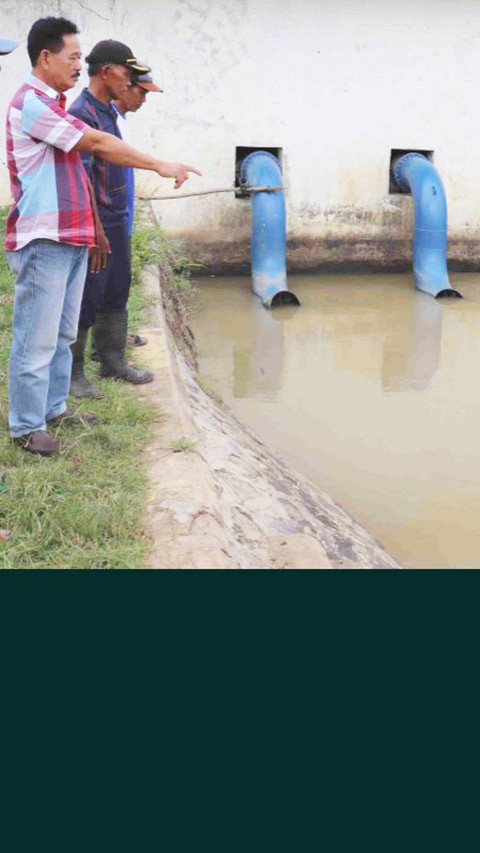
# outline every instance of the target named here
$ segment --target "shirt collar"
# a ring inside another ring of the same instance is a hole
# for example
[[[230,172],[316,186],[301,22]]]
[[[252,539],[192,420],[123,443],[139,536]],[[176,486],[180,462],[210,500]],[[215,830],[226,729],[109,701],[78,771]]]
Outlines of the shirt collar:
[[[86,98],[91,101],[97,110],[102,110],[106,112],[116,120],[117,112],[113,102],[106,104],[102,102],[92,95],[88,88],[84,88],[83,93]]]
[[[26,80],[27,84],[41,91],[45,94],[51,98],[55,100],[61,100],[61,93],[58,92],[32,73],[27,75]]]

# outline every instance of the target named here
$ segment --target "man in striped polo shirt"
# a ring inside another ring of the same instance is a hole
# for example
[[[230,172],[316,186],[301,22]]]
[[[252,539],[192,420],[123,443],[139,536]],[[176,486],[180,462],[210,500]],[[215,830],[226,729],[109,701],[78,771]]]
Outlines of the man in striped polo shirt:
[[[176,189],[188,178],[188,172],[197,170],[184,164],[161,161],[137,151],[110,134],[94,129],[65,111],[65,91],[74,87],[81,69],[81,52],[76,25],[66,19],[49,17],[36,21],[28,34],[28,50],[32,65],[32,72],[13,98],[7,113],[7,159],[14,202],[8,217],[5,245],[11,268],[16,274],[13,332],[9,377],[10,397],[9,423],[13,439],[28,451],[46,456],[58,452],[60,443],[46,432],[47,423],[61,418],[82,419],[67,409],[66,403],[71,375],[71,344],[75,341],[89,249],[106,261],[106,246],[99,241],[102,235],[91,202],[91,192],[79,152],[95,153],[110,162],[154,171],[162,177],[174,177]],[[128,68],[124,68],[125,87],[130,85]]]

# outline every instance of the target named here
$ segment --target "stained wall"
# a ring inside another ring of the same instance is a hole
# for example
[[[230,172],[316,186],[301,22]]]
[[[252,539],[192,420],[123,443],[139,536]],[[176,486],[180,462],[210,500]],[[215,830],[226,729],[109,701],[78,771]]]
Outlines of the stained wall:
[[[138,57],[149,62],[165,94],[150,93],[143,109],[129,119],[132,144],[164,159],[176,159],[199,166],[205,176],[189,179],[190,190],[234,185],[236,147],[280,148],[286,186],[289,266],[295,269],[400,269],[409,264],[413,214],[411,197],[388,193],[391,149],[430,150],[446,187],[449,211],[449,253],[453,266],[472,269],[480,259],[480,168],[478,158],[480,123],[478,83],[480,75],[480,4],[474,0],[284,0],[90,0],[58,2],[0,0],[0,32],[23,41],[22,47],[2,61],[0,99],[3,113],[29,65],[24,43],[30,25],[39,15],[63,14],[78,22],[85,55],[98,39],[110,37],[128,42]],[[249,257],[250,203],[226,194],[155,203],[156,214],[169,234],[184,237],[192,255],[209,269],[245,270]],[[137,173],[137,188],[142,195],[170,194],[172,184],[149,173]],[[7,203],[9,195],[3,141],[1,138],[0,201]]]

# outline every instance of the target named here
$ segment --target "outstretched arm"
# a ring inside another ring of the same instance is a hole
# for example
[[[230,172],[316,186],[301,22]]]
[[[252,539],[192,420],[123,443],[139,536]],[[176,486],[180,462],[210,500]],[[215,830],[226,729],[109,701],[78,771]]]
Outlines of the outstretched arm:
[[[195,167],[175,162],[162,161],[138,151],[112,134],[94,129],[89,129],[75,146],[74,150],[89,153],[121,166],[128,166],[153,171],[165,178],[175,178],[174,188],[178,189],[189,177],[188,173],[192,172],[198,175],[203,174]]]

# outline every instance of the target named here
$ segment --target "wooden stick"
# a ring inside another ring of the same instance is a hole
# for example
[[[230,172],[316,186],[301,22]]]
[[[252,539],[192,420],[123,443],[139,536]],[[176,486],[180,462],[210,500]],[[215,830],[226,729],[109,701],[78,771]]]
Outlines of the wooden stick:
[[[234,187],[218,189],[214,189],[201,191],[163,196],[138,196],[142,200],[165,200],[183,198],[219,193],[231,192],[235,192],[239,191],[243,193],[264,192],[262,191],[276,192],[285,190],[287,187],[272,187],[264,186],[262,187]]]

